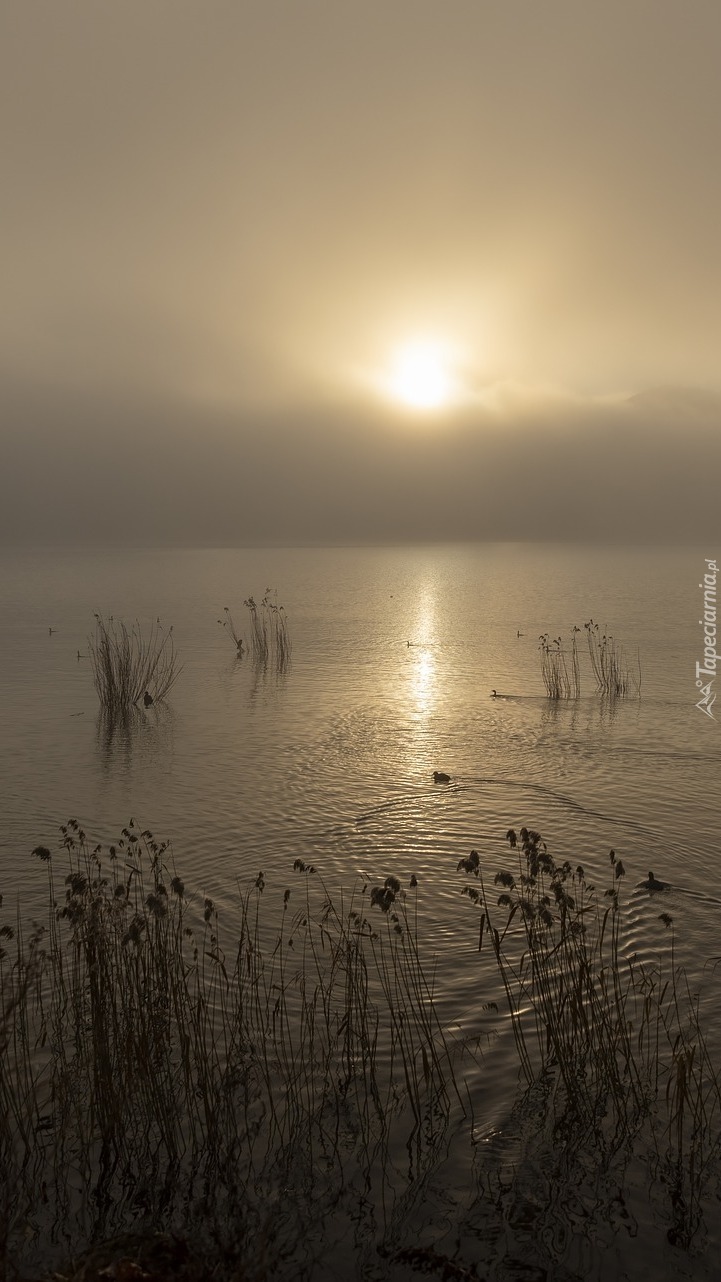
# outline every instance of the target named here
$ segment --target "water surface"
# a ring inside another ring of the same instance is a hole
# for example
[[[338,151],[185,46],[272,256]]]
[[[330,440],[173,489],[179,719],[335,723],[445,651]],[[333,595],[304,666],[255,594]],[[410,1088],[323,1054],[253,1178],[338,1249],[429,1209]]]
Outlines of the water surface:
[[[493,982],[476,950],[477,920],[462,891],[457,861],[476,847],[492,871],[510,865],[504,832],[523,823],[540,831],[555,855],[581,863],[600,879],[608,878],[611,847],[626,866],[624,938],[628,951],[650,958],[670,946],[659,912],[674,915],[680,957],[691,966],[712,1022],[719,994],[714,968],[721,914],[715,843],[721,817],[719,724],[695,709],[694,666],[700,654],[699,583],[709,551],[529,547],[519,544],[420,548],[249,550],[4,551],[0,556],[3,613],[0,625],[0,768],[3,780],[0,891],[40,911],[43,869],[29,855],[38,842],[55,848],[59,823],[76,816],[95,842],[112,842],[130,818],[173,844],[176,862],[188,884],[216,899],[231,933],[238,886],[264,871],[270,890],[290,885],[293,859],[312,861],[330,887],[350,887],[358,876],[418,878],[423,943],[436,959],[436,996],[444,1018],[466,1033],[489,1031],[479,997],[493,993]],[[172,631],[184,669],[169,699],[115,723],[100,715],[87,653],[95,611],[149,628],[157,618]],[[642,661],[642,697],[614,701],[598,698],[583,649],[581,698],[553,703],[546,697],[539,664],[539,635],[565,638],[593,617]],[[238,657],[222,621],[229,605],[239,630],[247,629],[244,597],[261,595],[273,587],[286,611],[294,653],[285,672]],[[501,1021],[483,1070],[486,1125],[506,1124],[513,1107],[513,1045]],[[641,886],[650,869],[670,887],[659,896]],[[451,784],[434,785],[433,770],[448,772]]]

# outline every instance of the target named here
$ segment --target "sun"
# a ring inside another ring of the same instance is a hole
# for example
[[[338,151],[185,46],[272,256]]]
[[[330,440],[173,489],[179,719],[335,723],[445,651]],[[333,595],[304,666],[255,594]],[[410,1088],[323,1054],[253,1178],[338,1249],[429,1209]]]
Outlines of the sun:
[[[437,410],[451,405],[456,396],[457,390],[453,369],[452,353],[444,342],[428,339],[413,339],[402,344],[392,355],[388,377],[386,381],[386,391],[393,399],[410,409],[425,411]]]

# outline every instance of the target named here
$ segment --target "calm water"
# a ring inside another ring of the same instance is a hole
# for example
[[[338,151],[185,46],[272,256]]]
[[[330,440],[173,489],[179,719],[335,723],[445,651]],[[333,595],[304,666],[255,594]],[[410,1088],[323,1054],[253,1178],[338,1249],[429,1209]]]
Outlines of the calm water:
[[[112,842],[130,817],[173,843],[176,862],[187,882],[217,899],[231,924],[237,885],[263,870],[270,885],[287,885],[295,857],[313,861],[331,886],[351,885],[357,874],[418,876],[426,945],[438,954],[437,991],[445,1016],[465,1030],[481,1029],[476,922],[455,866],[474,846],[498,869],[509,864],[502,838],[509,825],[536,827],[554,852],[606,876],[612,846],[627,868],[625,934],[628,948],[648,956],[668,946],[658,915],[662,908],[674,916],[684,957],[704,983],[704,1004],[713,1019],[719,994],[715,972],[704,964],[720,951],[721,893],[717,875],[721,746],[717,723],[695,709],[694,663],[701,656],[698,582],[714,550],[600,550],[515,545],[380,549],[38,551],[0,552],[0,767],[3,783],[0,883],[7,904],[18,891],[30,906],[41,893],[40,868],[29,856],[36,843],[56,846],[59,823],[76,816],[94,841]],[[150,626],[158,615],[173,632],[184,668],[167,705],[139,711],[129,725],[110,727],[100,717],[86,650],[94,611]],[[609,705],[597,697],[583,650],[581,700],[552,704],[545,696],[538,655],[539,633],[566,637],[591,616],[642,657],[642,697]],[[219,620],[229,605],[239,630],[247,624],[242,599],[269,586],[287,611],[294,656],[286,674],[257,671],[247,657],[240,660]],[[487,1117],[501,1124],[510,1111],[511,1043],[501,1030],[484,1072]],[[650,868],[671,887],[660,901],[639,886]],[[435,769],[451,774],[451,786],[433,786]]]

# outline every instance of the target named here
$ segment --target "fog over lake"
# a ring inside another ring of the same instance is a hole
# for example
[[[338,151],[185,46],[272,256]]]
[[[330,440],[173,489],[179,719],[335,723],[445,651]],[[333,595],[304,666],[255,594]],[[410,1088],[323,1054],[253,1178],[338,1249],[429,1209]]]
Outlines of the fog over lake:
[[[717,607],[721,465],[721,78],[721,8],[702,0],[543,0],[122,0],[10,0],[0,18],[0,144],[4,161],[0,347],[0,1272],[81,1282],[96,1276],[332,1282],[339,1276],[406,1282],[418,1275],[611,1282],[646,1271],[667,1282],[714,1279],[719,1250],[719,979]]]

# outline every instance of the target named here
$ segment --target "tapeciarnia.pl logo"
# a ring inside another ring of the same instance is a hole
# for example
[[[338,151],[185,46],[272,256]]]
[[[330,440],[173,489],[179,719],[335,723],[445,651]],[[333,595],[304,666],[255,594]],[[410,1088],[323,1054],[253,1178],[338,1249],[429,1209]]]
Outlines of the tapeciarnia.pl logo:
[[[716,586],[718,569],[716,560],[705,559],[706,571],[699,587],[703,593],[703,617],[698,621],[704,632],[704,664],[696,663],[696,686],[702,696],[696,707],[707,716],[715,719],[712,709],[716,696],[712,689],[713,682],[717,674],[717,664],[719,657],[716,650],[717,636],[717,601]],[[710,678],[707,682],[702,678]]]

